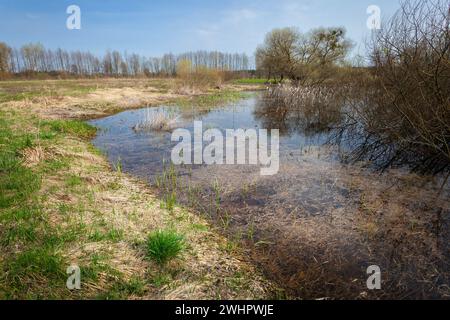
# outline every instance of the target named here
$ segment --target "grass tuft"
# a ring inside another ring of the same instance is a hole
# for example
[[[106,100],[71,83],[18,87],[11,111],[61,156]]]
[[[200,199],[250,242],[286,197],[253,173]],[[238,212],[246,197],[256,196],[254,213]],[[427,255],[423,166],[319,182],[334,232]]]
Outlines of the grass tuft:
[[[152,260],[156,261],[160,265],[164,265],[175,258],[179,256],[182,252],[185,246],[184,237],[171,230],[159,230],[149,235],[146,243],[147,247],[147,257]]]
[[[50,132],[46,131],[43,131],[45,135],[51,137],[51,133],[53,132],[67,134],[76,136],[83,139],[90,139],[94,137],[96,133],[96,128],[83,121],[75,120],[53,120],[51,121],[47,121],[42,124],[45,129],[50,129]]]

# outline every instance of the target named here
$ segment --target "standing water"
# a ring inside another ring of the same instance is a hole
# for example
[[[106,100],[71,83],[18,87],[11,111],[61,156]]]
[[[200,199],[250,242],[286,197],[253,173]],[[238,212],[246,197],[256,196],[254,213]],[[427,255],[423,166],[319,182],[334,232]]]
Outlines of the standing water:
[[[434,183],[398,170],[382,176],[354,165],[340,164],[340,148],[327,144],[331,133],[305,130],[301,115],[291,111],[287,114],[281,110],[267,111],[265,97],[256,93],[238,102],[203,110],[189,107],[164,106],[129,111],[90,122],[101,130],[92,143],[106,154],[113,165],[120,162],[122,171],[144,179],[158,190],[164,202],[169,194],[180,204],[191,207],[208,219],[234,243],[239,243],[251,261],[257,265],[290,296],[304,298],[340,297],[347,298],[417,296],[424,290],[420,278],[432,277],[429,267],[439,270],[442,284],[448,283],[448,264],[449,258],[448,231],[436,235],[431,222],[438,211],[447,216],[449,211],[448,200],[434,200],[436,188]],[[278,129],[280,133],[280,170],[275,176],[260,175],[260,166],[244,165],[171,165],[171,152],[177,142],[171,142],[171,133],[178,128],[188,129],[193,134],[195,121],[202,121],[204,130],[215,128],[223,132],[227,129]],[[384,280],[387,286],[383,292],[366,292],[367,267],[378,264],[384,272]],[[170,118],[170,127],[138,130],[144,119],[156,118],[162,114]],[[444,293],[437,290],[428,294],[438,298]],[[417,229],[411,231],[409,223],[414,220]],[[416,246],[425,242],[430,246]],[[449,220],[445,218],[442,223],[447,224]]]

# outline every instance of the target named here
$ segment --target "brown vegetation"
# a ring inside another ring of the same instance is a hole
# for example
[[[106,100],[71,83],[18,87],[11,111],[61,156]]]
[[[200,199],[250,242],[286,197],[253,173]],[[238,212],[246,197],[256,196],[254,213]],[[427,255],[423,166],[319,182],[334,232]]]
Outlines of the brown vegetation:
[[[168,211],[146,184],[121,172],[119,164],[114,172],[105,158],[88,141],[96,131],[84,122],[67,119],[109,114],[115,110],[133,107],[121,103],[135,98],[135,94],[140,92],[157,94],[159,101],[171,101],[172,95],[163,89],[171,84],[149,81],[132,90],[130,84],[137,80],[105,80],[95,82],[100,88],[86,91],[77,86],[92,85],[88,80],[75,82],[71,81],[37,82],[1,82],[0,87],[4,102],[0,103],[1,194],[0,219],[0,245],[2,252],[0,259],[0,299],[213,299],[219,297],[225,299],[263,299],[272,296],[273,286],[263,279],[253,267],[246,263],[238,252],[226,252],[227,240],[216,233],[206,221],[185,208],[176,205]],[[168,228],[184,236],[187,245],[178,257],[163,267],[146,257],[145,241],[152,231]],[[66,287],[66,267],[78,264],[82,273],[82,290],[69,291]],[[41,96],[23,100],[20,91],[32,92],[29,87],[41,92]],[[43,86],[51,86],[53,90],[43,90]],[[77,103],[66,104],[78,98]]]
[[[176,71],[178,80],[178,87],[177,91],[181,93],[186,93],[188,94],[198,92],[199,90],[203,90],[213,88],[220,88],[225,79],[225,72],[217,69],[209,68],[205,66],[196,66],[195,68],[189,60],[182,60],[178,62]]]
[[[313,31],[306,37],[291,29],[275,30],[267,36],[265,45],[258,50],[258,66],[274,77],[291,79],[289,86],[301,85],[301,89],[281,86],[271,89],[269,96],[287,109],[302,110],[306,122],[312,120],[315,127],[321,129],[338,128],[337,140],[345,144],[349,152],[347,159],[354,161],[366,161],[383,170],[393,166],[406,166],[417,172],[436,174],[450,171],[450,47],[449,13],[448,2],[439,0],[403,2],[400,11],[390,20],[385,23],[383,29],[375,32],[371,45],[371,62],[373,66],[369,68],[348,67],[342,61],[346,55],[349,45],[340,29]],[[316,92],[313,96],[303,94],[306,92]],[[322,95],[329,97],[323,102]]]
[[[373,50],[372,59],[374,66],[374,80],[364,83],[358,83],[354,85],[356,96],[348,99],[350,108],[346,112],[347,121],[341,128],[343,134],[352,139],[356,137],[358,141],[351,155],[354,160],[369,160],[384,169],[396,165],[405,165],[418,172],[437,174],[450,170],[450,34],[448,1],[430,0],[428,1],[405,1],[400,11],[386,24],[384,29],[376,33],[372,43]]]

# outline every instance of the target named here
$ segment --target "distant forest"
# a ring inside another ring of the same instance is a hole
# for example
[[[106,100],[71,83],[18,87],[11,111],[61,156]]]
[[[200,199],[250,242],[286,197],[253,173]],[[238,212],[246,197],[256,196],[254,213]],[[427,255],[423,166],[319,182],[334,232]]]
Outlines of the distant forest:
[[[180,54],[166,54],[161,57],[147,57],[133,53],[129,54],[116,51],[108,51],[101,57],[85,51],[69,51],[62,49],[51,50],[45,48],[41,43],[24,45],[20,49],[11,47],[4,43],[0,42],[0,75],[44,73],[65,74],[79,76],[172,76],[176,74],[176,68],[179,61],[184,60],[189,60],[193,68],[204,67],[226,71],[242,71],[251,69],[254,64],[246,54],[236,53],[232,54],[215,51],[199,51]]]

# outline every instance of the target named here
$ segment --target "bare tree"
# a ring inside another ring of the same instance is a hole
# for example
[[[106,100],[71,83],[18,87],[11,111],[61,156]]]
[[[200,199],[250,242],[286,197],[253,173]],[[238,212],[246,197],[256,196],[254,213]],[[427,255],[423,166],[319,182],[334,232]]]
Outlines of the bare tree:
[[[284,78],[288,78],[294,82],[303,84],[323,81],[329,76],[330,72],[325,72],[345,58],[349,51],[352,45],[350,41],[345,38],[345,30],[342,28],[321,28],[313,30],[307,34],[303,34],[294,28],[287,28],[283,29],[276,29],[270,32],[266,37],[264,44],[257,48],[256,55],[257,69],[265,72],[270,77],[278,78],[282,82]]]
[[[437,174],[450,169],[450,57],[449,2],[445,0],[402,1],[401,8],[393,18],[385,23],[383,29],[375,33],[372,44],[372,60],[377,83],[363,92],[366,103],[362,104],[357,102],[353,106],[348,115],[356,133],[364,134],[353,154],[354,159],[368,159],[384,168],[394,165],[408,165],[415,171]]]
[[[12,50],[9,46],[2,42],[0,42],[0,75],[9,73],[11,70],[10,65],[11,67],[11,56]]]
[[[27,72],[60,73],[66,73],[79,76],[103,75],[108,76],[138,76],[144,74],[148,76],[176,76],[176,67],[178,62],[184,60],[189,61],[195,69],[202,70],[206,68],[217,70],[226,70],[235,71],[248,69],[249,59],[245,54],[230,54],[226,53],[201,51],[184,53],[179,55],[166,54],[162,57],[147,58],[134,54],[122,54],[118,51],[108,51],[101,59],[89,52],[75,51],[67,51],[60,48],[55,50],[45,49],[40,43],[24,45],[20,50],[8,47],[5,43],[0,43],[0,73],[10,72],[15,73]]]

